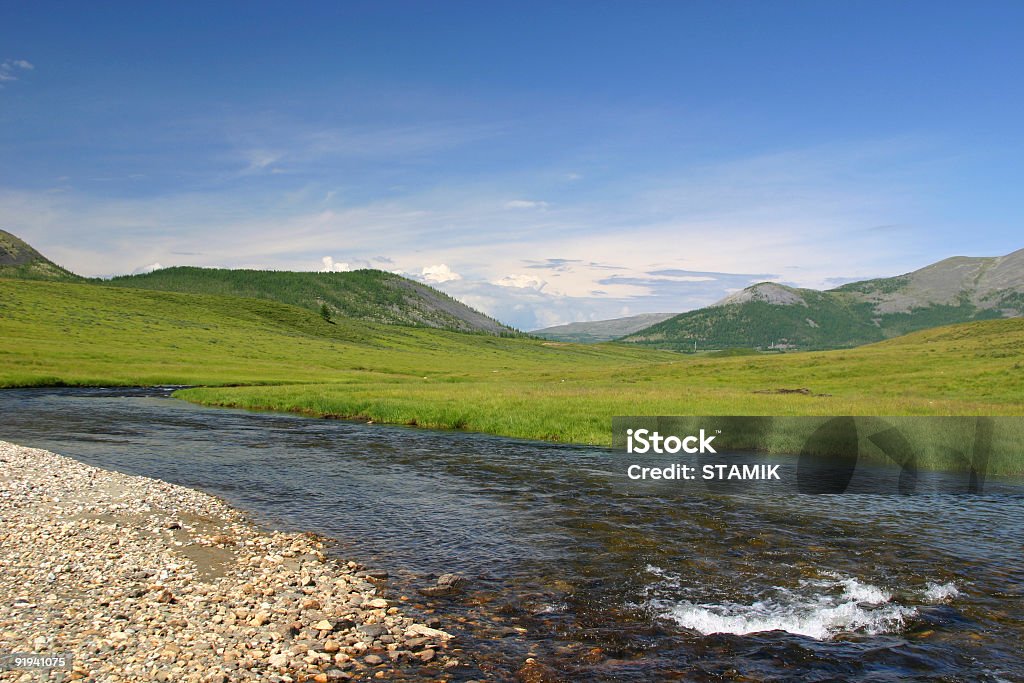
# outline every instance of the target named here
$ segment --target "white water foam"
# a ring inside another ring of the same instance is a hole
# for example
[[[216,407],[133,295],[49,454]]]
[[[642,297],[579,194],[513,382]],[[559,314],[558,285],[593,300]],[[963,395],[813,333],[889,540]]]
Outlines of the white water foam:
[[[938,603],[947,602],[957,597],[961,594],[957,587],[952,583],[938,584],[933,582],[929,582],[924,593],[924,599],[932,603]]]
[[[829,640],[842,633],[855,632],[870,635],[897,632],[902,629],[907,619],[915,615],[918,609],[892,602],[893,594],[885,589],[856,579],[835,574],[826,574],[828,578],[815,581],[802,581],[796,590],[774,587],[760,599],[748,604],[729,602],[714,604],[654,597],[648,600],[647,607],[657,615],[670,619],[682,627],[706,634],[718,633],[745,634],[778,630],[822,640]],[[933,603],[948,600],[960,594],[954,585],[929,583],[922,594],[923,601]],[[680,577],[653,566],[648,566],[647,571],[659,579],[650,593],[664,595],[666,589],[678,588],[681,584]]]

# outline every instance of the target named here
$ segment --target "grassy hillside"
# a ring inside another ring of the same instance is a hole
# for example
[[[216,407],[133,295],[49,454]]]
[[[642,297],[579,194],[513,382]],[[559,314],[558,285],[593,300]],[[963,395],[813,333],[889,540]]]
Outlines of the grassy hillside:
[[[332,315],[344,316],[383,323],[431,327],[469,332],[484,332],[494,334],[514,334],[513,330],[437,290],[397,275],[377,270],[361,270],[349,272],[303,272],[175,267],[144,274],[116,277],[105,283],[112,286],[196,294],[210,294],[270,300],[318,311],[325,303]]]
[[[0,279],[0,386],[25,386],[41,384],[214,384],[312,382],[350,382],[370,377],[382,383],[411,378],[424,382],[459,367],[479,374],[495,371],[567,371],[577,366],[620,367],[672,356],[621,346],[590,347],[555,345],[535,340],[464,334],[441,330],[379,324],[339,317],[328,324],[316,312],[271,301],[209,295],[192,295],[83,284],[41,282]]]

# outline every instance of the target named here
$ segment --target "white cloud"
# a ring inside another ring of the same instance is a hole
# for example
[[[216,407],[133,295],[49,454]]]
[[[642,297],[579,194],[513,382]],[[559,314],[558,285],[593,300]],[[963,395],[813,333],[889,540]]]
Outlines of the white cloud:
[[[257,149],[247,151],[244,155],[247,165],[241,172],[243,174],[250,174],[268,170],[273,173],[281,170],[272,167],[284,156],[280,153]]]
[[[421,276],[424,281],[434,283],[442,283],[460,280],[463,279],[461,275],[451,270],[447,264],[438,264],[424,267],[421,272]]]
[[[544,280],[531,275],[517,274],[511,274],[503,277],[492,282],[495,284],[504,287],[511,287],[525,289],[535,289],[539,291],[543,289],[548,283]]]
[[[134,275],[150,273],[157,270],[164,268],[159,262],[155,262],[150,264],[136,268],[130,273]]]
[[[35,69],[34,65],[26,60],[20,59],[10,59],[0,62],[0,82],[18,81],[19,71],[30,71]]]
[[[319,272],[345,272],[351,270],[351,265],[347,262],[335,262],[332,256],[325,256],[321,258],[322,266],[319,270]]]
[[[549,203],[544,201],[518,199],[505,202],[504,206],[508,209],[545,209],[549,207]]]
[[[717,277],[702,275],[689,275],[667,274],[657,272],[649,273],[649,279],[652,281],[662,280],[668,282],[690,282],[694,283],[701,282],[713,282],[719,279]]]

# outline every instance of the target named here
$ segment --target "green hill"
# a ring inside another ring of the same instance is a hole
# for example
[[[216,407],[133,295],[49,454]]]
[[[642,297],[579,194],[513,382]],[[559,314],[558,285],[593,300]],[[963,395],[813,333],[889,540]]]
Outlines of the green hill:
[[[0,229],[0,277],[39,280],[55,280],[74,281],[83,279],[49,260],[22,240],[8,232]]]
[[[519,333],[484,314],[431,287],[397,275],[377,270],[361,270],[350,272],[301,272],[183,267],[167,268],[144,274],[115,277],[110,280],[87,280],[54,264],[25,242],[9,233],[0,230],[0,278],[76,281],[139,289],[198,294],[210,294],[276,301],[320,312],[325,306],[330,317],[343,317],[388,324],[438,328],[503,336]]]
[[[479,332],[502,335],[517,334],[512,329],[435,289],[392,273],[370,269],[345,272],[311,272],[173,267],[138,275],[114,277],[107,284],[112,286],[196,294],[212,294],[271,300],[318,311],[326,304],[330,314],[382,323],[439,328],[465,332]]]
[[[891,338],[910,332],[949,324],[1024,315],[1024,249],[1002,257],[948,259],[905,275],[852,283],[827,291],[794,288],[774,283],[759,283],[730,296],[712,306],[684,313],[623,337],[622,341],[668,349],[693,350],[695,341],[698,349],[742,347],[810,350],[850,347]]]

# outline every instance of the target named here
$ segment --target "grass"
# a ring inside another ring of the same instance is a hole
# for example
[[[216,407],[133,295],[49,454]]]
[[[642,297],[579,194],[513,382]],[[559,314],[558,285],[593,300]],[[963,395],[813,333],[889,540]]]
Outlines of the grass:
[[[476,373],[564,373],[580,366],[613,368],[647,364],[653,359],[674,357],[629,347],[562,345],[535,340],[459,333],[435,329],[387,325],[335,316],[329,324],[315,311],[265,300],[224,296],[184,294],[82,284],[0,279],[0,386],[27,386],[48,384],[97,385],[199,384],[204,385],[380,382],[386,384],[416,380],[451,381],[453,368]]]
[[[622,415],[1024,415],[1024,320],[995,320],[936,329],[850,350],[806,353],[715,357],[678,354],[619,344],[581,345],[381,325],[337,317],[330,325],[314,311],[256,299],[191,295],[78,284],[0,280],[0,387],[51,384],[185,384],[206,386],[176,392],[183,399],[210,405],[293,411],[312,415],[365,418],[380,422],[477,431],[507,436],[604,445],[611,444],[611,417]],[[803,387],[808,393],[773,393]]]

